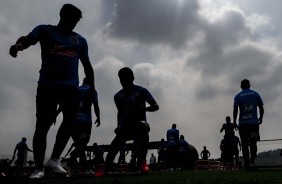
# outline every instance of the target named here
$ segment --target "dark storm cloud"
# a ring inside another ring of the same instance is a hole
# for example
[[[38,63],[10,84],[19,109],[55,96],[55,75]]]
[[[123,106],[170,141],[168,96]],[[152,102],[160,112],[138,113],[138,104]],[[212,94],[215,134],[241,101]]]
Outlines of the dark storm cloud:
[[[182,47],[188,37],[193,35],[194,31],[193,31],[197,26],[199,5],[196,0],[140,0],[117,0],[115,5],[114,16],[112,21],[107,28],[109,34],[117,38],[138,40],[139,42],[152,44],[159,43],[167,44],[177,48]]]

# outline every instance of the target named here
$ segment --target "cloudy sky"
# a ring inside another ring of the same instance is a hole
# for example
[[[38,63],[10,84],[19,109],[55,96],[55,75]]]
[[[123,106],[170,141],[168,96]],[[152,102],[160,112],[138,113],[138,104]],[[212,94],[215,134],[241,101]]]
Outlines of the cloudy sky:
[[[181,133],[200,152],[205,144],[210,151],[213,158],[218,158],[220,154],[219,145],[223,135],[218,132],[227,115],[232,116],[234,95],[240,91],[240,81],[247,77],[251,82],[252,88],[260,93],[265,104],[265,114],[264,121],[260,128],[261,134],[261,139],[280,139],[282,127],[282,86],[281,82],[282,64],[282,36],[281,11],[282,1],[278,0],[175,0],[85,0],[81,1],[67,0],[54,1],[44,0],[0,0],[0,37],[1,41],[0,56],[0,155],[12,155],[15,145],[23,136],[27,137],[30,148],[35,126],[35,99],[38,75],[41,63],[40,56],[40,46],[36,45],[18,54],[17,58],[10,57],[8,52],[11,45],[15,43],[18,37],[29,33],[38,24],[49,24],[56,25],[59,20],[59,10],[64,3],[72,3],[81,9],[83,13],[83,18],[78,24],[75,30],[87,39],[89,47],[89,55],[95,71],[96,83],[101,111],[101,127],[92,129],[91,143],[109,144],[114,137],[113,131],[116,126],[116,109],[113,99],[114,95],[121,87],[116,74],[121,67],[128,66],[134,70],[136,84],[146,87],[154,96],[160,107],[159,111],[148,114],[148,121],[151,126],[150,141],[158,141],[165,136],[172,123],[176,123]],[[61,115],[56,125],[51,128],[48,137],[47,157],[51,153],[55,136],[61,120]],[[80,67],[80,78],[84,76],[82,67]],[[262,146],[258,149],[267,148]]]

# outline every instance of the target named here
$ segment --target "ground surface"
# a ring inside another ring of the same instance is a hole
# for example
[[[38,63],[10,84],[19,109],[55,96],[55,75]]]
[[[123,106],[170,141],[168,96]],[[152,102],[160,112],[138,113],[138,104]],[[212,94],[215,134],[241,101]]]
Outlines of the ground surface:
[[[183,184],[235,184],[239,183],[246,184],[282,184],[282,169],[276,169],[260,169],[253,171],[240,170],[216,171],[175,171],[171,172],[167,171],[154,171],[147,175],[139,175],[135,173],[130,174],[126,173],[113,174],[109,176],[97,178],[95,177],[85,177],[79,176],[68,178],[55,178],[33,179],[29,179],[26,177],[4,177],[0,178],[0,183],[3,184],[50,184],[48,183],[57,184],[140,184]]]

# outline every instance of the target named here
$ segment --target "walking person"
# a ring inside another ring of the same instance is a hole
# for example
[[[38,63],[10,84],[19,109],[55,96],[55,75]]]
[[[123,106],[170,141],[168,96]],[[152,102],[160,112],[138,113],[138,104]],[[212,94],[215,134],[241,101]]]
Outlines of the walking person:
[[[59,159],[71,135],[76,114],[79,103],[79,93],[78,89],[79,79],[78,73],[79,59],[84,67],[85,76],[89,79],[90,87],[94,89],[94,72],[89,59],[87,41],[80,35],[72,31],[82,17],[82,11],[71,4],[64,4],[60,11],[60,22],[56,25],[40,25],[34,28],[27,36],[23,36],[18,39],[15,45],[11,45],[10,54],[13,57],[17,57],[18,52],[28,48],[30,46],[40,42],[41,48],[41,54],[42,62],[38,84],[36,99],[36,116],[37,118],[35,131],[33,139],[33,144],[35,167],[35,171],[29,178],[40,178],[44,177],[43,162],[44,162],[46,146],[46,138],[50,127],[53,123],[56,116],[56,112],[58,104],[62,108],[63,116],[63,121],[57,133],[56,140],[50,160],[45,164],[45,168],[51,172],[62,174],[67,174],[66,170],[62,168]]]
[[[77,158],[79,158],[79,163],[82,169],[82,172],[86,173],[90,170],[87,165],[87,161],[85,153],[86,148],[88,143],[90,139],[92,126],[92,104],[94,107],[94,112],[96,116],[96,120],[94,123],[98,128],[100,125],[100,110],[98,102],[98,96],[96,90],[90,87],[88,78],[85,77],[81,86],[79,86],[79,107],[77,112],[76,115],[73,132],[71,132],[71,136],[74,142],[71,148],[74,147],[75,149],[71,152],[70,156],[71,154],[70,160],[76,161]],[[58,115],[61,111],[61,106],[57,111]]]
[[[249,168],[250,166],[254,166],[257,152],[257,141],[260,141],[259,128],[260,125],[263,121],[264,111],[263,102],[261,97],[258,92],[250,89],[250,82],[247,78],[241,81],[241,87],[242,91],[237,94],[234,98],[234,102],[233,119],[235,124],[237,120],[238,110],[240,108],[239,121],[238,125],[242,148],[242,152],[244,160],[244,164],[245,168]],[[259,118],[257,112],[257,106],[259,109]]]
[[[22,169],[26,160],[27,154],[28,151],[33,152],[27,145],[26,142],[27,140],[24,136],[21,141],[22,142],[17,143],[16,147],[15,147],[13,155],[13,159],[12,160],[16,159],[15,158],[16,153],[17,155],[17,160],[15,162],[17,170],[17,172],[20,172]]]

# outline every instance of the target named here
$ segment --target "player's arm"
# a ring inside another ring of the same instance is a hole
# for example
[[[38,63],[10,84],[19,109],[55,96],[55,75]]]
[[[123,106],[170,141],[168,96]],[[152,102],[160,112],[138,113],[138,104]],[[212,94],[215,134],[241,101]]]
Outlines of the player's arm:
[[[26,150],[32,152],[34,151],[32,150],[31,150],[26,144]]]
[[[150,105],[146,107],[145,106],[145,111],[152,112],[159,110],[159,106],[153,97],[148,90],[144,88],[143,92],[146,102]]]
[[[16,153],[18,149],[18,145],[17,145],[14,150],[12,161],[13,159],[14,161]]]
[[[149,106],[144,109],[149,112],[153,112],[159,110],[159,107],[156,101],[151,101],[153,102],[149,102],[147,103],[151,106]]]
[[[263,105],[258,105],[260,114],[259,121],[260,125],[263,121],[264,111],[264,109]]]
[[[83,66],[85,74],[88,79],[90,83],[89,84],[92,89],[96,89],[95,88],[94,71],[90,61],[89,59],[88,50],[88,45],[86,40],[85,39],[83,40],[84,42],[80,51],[80,60]]]
[[[238,110],[238,106],[236,105],[234,105],[233,110],[233,120],[234,122],[233,123],[237,126],[236,120],[237,121]]]
[[[96,116],[96,121],[93,123],[98,125],[95,126],[98,127],[100,126],[100,110],[98,102],[98,97],[97,92],[94,88],[94,93],[92,99],[93,97],[92,101],[94,108],[94,112]]]
[[[12,57],[17,57],[18,50],[19,51],[23,51],[23,50],[28,48],[30,46],[36,44],[38,40],[34,37],[30,36],[23,36],[19,38],[14,45],[11,46],[9,52]]]
[[[220,130],[220,133],[224,130],[225,124],[223,124]]]

